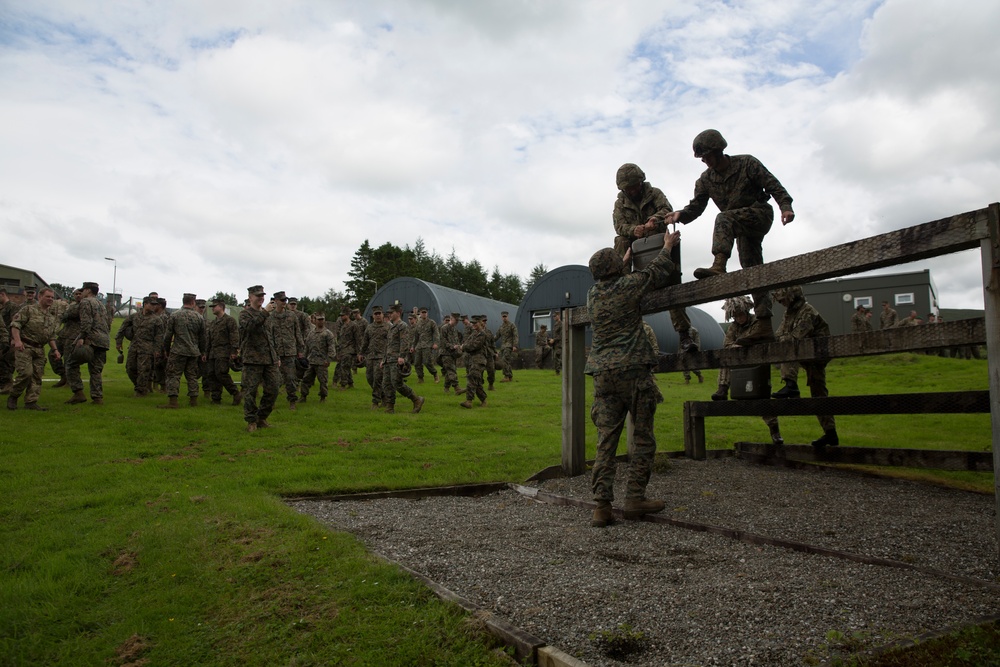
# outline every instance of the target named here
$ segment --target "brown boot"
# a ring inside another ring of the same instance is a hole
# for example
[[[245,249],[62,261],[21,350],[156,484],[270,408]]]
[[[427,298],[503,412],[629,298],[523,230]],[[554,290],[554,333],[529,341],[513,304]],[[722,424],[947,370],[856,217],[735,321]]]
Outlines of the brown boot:
[[[162,404],[155,406],[161,409],[179,409],[178,398],[179,397],[173,396],[168,397],[168,404]]]
[[[248,422],[246,427],[246,431],[251,433],[256,431],[258,427],[257,426],[256,422]]]
[[[7,409],[12,410],[17,410],[18,408],[17,404],[18,396],[8,396],[7,403]]]
[[[198,403],[198,399],[196,396],[193,396],[189,397],[189,406],[192,407],[197,407]]]
[[[240,389],[240,391],[233,395],[233,400],[232,405],[237,406],[241,405],[243,401],[243,393]]]
[[[490,391],[494,391],[494,384],[492,383],[491,382],[488,386],[488,390]]]
[[[211,405],[221,405],[222,403],[221,398],[217,399],[214,398],[210,400]]]
[[[296,411],[296,403],[295,401],[291,401],[290,403],[289,401],[289,410],[292,411]]]
[[[92,397],[91,402],[96,405],[104,405],[104,402],[102,397],[97,397],[99,398],[93,398]]]
[[[596,507],[593,512],[591,526],[601,528],[605,527],[614,522],[614,517],[612,511],[612,505],[610,501],[604,500],[598,502]]]
[[[473,405],[471,401],[467,400],[459,404],[461,408],[462,407],[468,409],[472,409]]]
[[[69,400],[65,401],[66,404],[75,404],[86,403],[87,399],[83,391],[84,390],[76,390],[72,396]]]
[[[66,378],[64,377],[60,377],[60,379],[57,383],[53,385],[53,388],[59,388],[67,385],[68,383]]]
[[[47,411],[48,409],[39,405],[35,402],[29,403],[26,402],[24,405],[24,410],[43,411]]]
[[[626,519],[634,519],[646,514],[657,513],[665,509],[665,503],[661,500],[657,500],[641,498],[630,498],[625,501],[623,513]]]
[[[269,428],[272,426],[265,420],[267,419],[258,419],[256,423],[256,425],[258,429],[263,428]]]
[[[486,400],[485,398],[481,400],[480,405],[482,407],[486,407],[487,403],[487,398]]]
[[[737,339],[736,343],[742,346],[768,342],[773,342],[775,338],[772,326],[771,317],[765,318],[757,318],[746,333]]]
[[[716,254],[715,256],[713,266],[706,268],[697,268],[694,272],[694,277],[697,279],[703,279],[718,275],[726,274],[726,267],[728,260],[728,256],[721,254]]]
[[[419,413],[425,401],[424,397],[417,396],[413,401],[413,406],[412,413]]]
[[[385,412],[387,414],[395,414],[394,405],[390,405],[386,407]]]

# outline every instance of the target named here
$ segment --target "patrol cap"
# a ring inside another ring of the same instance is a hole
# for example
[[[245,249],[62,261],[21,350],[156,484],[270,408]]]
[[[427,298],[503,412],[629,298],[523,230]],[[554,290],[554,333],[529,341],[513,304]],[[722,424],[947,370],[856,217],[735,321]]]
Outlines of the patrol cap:
[[[351,311],[352,314],[360,314],[360,309],[356,308],[352,308]]]
[[[507,311],[501,311],[501,316],[509,316],[509,312]]]
[[[428,308],[426,307],[422,307],[419,309],[421,313],[426,313],[428,312]]]
[[[547,325],[543,324],[540,326],[540,330],[547,330]]]
[[[288,297],[288,302],[291,306],[291,304],[296,304],[298,303],[298,299],[295,297]]]
[[[374,306],[372,309],[372,313],[373,315],[378,314],[383,314],[383,309],[379,306]]]
[[[249,294],[256,296],[264,296],[266,293],[261,285],[255,285],[247,288]]]
[[[390,311],[395,312],[401,313],[403,309],[402,304],[398,303],[396,303],[391,306],[390,307]]]
[[[26,285],[24,288],[25,292],[37,292],[37,286],[32,284],[33,285]]]
[[[459,313],[455,312],[453,313],[451,313],[451,317],[456,320],[456,321],[461,319],[461,315]]]
[[[227,304],[226,303],[223,299],[219,298],[214,298],[211,302],[212,307],[219,305],[224,306]]]
[[[189,300],[193,301],[196,300],[196,295],[192,293],[184,293],[182,298],[185,300]]]
[[[273,299],[278,301],[287,302],[288,300],[284,291],[280,291],[273,294]]]
[[[351,311],[351,309],[347,306],[342,306],[340,314],[343,315],[350,315]]]
[[[207,302],[206,301],[205,299],[196,299],[194,303],[198,306],[205,306]]]
[[[85,290],[89,289],[92,292],[96,294],[99,290],[99,284],[95,282],[84,282],[80,290]]]
[[[325,321],[325,313],[320,312],[318,313],[314,313],[313,316],[316,320],[321,321]]]
[[[167,304],[167,300],[164,298],[157,298],[156,301],[158,305],[164,308],[166,308]]]

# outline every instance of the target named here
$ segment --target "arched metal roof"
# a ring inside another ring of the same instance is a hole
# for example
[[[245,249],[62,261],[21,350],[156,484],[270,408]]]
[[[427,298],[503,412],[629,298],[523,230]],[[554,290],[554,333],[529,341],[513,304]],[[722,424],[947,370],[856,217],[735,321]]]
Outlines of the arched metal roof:
[[[401,303],[405,313],[415,308],[428,308],[428,317],[439,323],[444,315],[456,312],[465,315],[486,315],[491,329],[495,330],[501,323],[501,311],[508,311],[511,319],[515,319],[518,307],[515,305],[482,297],[410,277],[401,277],[388,282],[379,289],[364,310],[365,319],[370,319],[372,309],[376,304],[386,310],[395,303]]]

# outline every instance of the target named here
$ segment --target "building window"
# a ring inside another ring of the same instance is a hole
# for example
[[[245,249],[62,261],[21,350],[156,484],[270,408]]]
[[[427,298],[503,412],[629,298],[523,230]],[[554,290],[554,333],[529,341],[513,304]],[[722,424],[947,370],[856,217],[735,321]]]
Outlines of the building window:
[[[873,300],[871,296],[867,296],[863,297],[854,297],[854,306],[856,310],[859,306],[863,306],[867,309],[872,309],[873,305]]]
[[[903,305],[911,305],[915,303],[914,297],[914,293],[903,293],[894,295],[894,302],[896,306]]]
[[[546,310],[544,311],[533,311],[532,316],[533,327],[532,329],[533,333],[537,333],[543,325],[547,326],[547,330],[551,330],[551,310]]]

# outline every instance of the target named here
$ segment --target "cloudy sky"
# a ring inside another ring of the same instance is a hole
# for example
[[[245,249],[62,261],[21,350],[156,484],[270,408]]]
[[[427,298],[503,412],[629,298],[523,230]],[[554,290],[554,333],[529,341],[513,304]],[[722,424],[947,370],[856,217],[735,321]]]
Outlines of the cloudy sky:
[[[308,297],[343,287],[353,254],[364,240],[403,246],[422,238],[429,249],[526,277],[535,265],[585,264],[593,250],[611,244],[616,169],[624,162],[637,162],[677,208],[687,203],[702,166],[689,149],[694,134],[710,126],[723,132],[733,153],[750,153],[761,159],[794,196],[797,219],[764,239],[765,259],[781,258],[987,206],[1000,198],[1000,4],[992,0],[785,0],[675,1],[558,0],[174,1],[1,0],[0,19],[0,262],[31,269],[50,282],[98,281],[108,291],[117,259],[117,286],[127,297],[155,290],[176,301],[184,291],[243,293],[251,283]],[[945,308],[982,308],[980,259],[977,251],[904,268],[931,268]],[[685,274],[708,263],[714,205],[700,219],[682,228]]]

